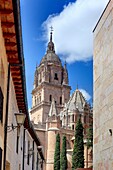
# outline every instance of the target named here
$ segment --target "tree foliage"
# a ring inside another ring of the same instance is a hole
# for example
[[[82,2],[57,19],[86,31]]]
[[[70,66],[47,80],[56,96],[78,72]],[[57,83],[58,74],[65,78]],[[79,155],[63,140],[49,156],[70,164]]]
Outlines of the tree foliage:
[[[72,170],[75,170],[77,168],[84,168],[84,149],[83,134],[83,127],[80,117],[79,120],[78,120],[76,125],[75,134],[74,147],[72,157]]]
[[[67,168],[67,156],[66,155],[67,151],[65,150],[67,150],[66,145],[66,136],[63,136],[62,143],[61,157],[60,160],[60,170],[66,170]]]
[[[56,143],[54,157],[54,170],[60,170],[60,136],[58,133],[56,136]]]

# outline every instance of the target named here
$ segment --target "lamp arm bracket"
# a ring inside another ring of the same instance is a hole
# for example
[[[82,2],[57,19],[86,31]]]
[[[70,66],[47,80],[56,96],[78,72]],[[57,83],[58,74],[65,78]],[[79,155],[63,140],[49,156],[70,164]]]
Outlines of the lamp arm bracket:
[[[15,131],[13,130],[17,128],[20,126],[15,126],[12,124],[8,126],[6,126],[7,132]]]

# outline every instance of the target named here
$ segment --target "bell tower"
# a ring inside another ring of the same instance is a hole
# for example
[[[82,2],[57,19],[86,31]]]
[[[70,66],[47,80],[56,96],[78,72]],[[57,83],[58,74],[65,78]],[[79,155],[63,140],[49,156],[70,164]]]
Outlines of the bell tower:
[[[32,101],[31,116],[31,120],[34,121],[35,124],[42,123],[40,124],[45,124],[48,116],[52,100],[54,99],[58,115],[62,109],[65,103],[68,102],[68,101],[70,97],[70,92],[71,88],[68,83],[68,72],[66,66],[66,62],[63,67],[60,58],[56,55],[55,51],[55,47],[53,42],[52,39],[52,31],[51,29],[50,36],[50,41],[49,41],[46,53],[42,59],[39,65],[39,66],[36,67],[34,78],[34,84],[32,92]]]

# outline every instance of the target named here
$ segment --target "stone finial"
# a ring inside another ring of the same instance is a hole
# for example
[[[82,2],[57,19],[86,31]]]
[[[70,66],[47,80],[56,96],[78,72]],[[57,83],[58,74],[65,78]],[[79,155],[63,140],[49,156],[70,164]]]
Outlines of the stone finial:
[[[67,84],[67,86],[69,82],[68,79],[68,73],[67,69],[66,60],[65,62],[63,72],[63,84]]]
[[[78,82],[77,85],[76,90],[78,90]]]
[[[51,104],[49,113],[49,117],[54,116],[52,115],[57,116],[57,112],[54,98],[53,97]]]

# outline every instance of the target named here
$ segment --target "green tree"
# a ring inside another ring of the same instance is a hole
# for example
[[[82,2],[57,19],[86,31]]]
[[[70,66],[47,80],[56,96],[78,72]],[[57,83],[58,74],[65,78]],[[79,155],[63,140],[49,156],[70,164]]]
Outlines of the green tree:
[[[81,118],[78,119],[80,120],[78,120],[76,125],[75,134],[74,147],[72,157],[72,170],[75,170],[77,168],[84,168],[84,149],[83,134],[83,126],[81,120]]]
[[[63,136],[62,143],[62,148],[60,160],[60,170],[66,170],[67,168],[67,156],[66,155],[67,151],[65,150],[67,150],[66,145],[66,136]]]
[[[60,170],[60,136],[58,133],[56,136],[56,143],[54,157],[54,170]]]

